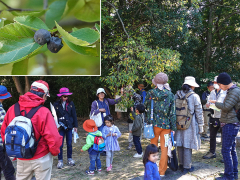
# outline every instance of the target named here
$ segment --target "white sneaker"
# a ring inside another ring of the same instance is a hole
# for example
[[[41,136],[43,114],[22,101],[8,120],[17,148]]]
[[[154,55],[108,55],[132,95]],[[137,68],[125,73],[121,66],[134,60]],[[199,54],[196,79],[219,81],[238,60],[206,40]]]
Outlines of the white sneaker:
[[[160,177],[165,177],[165,175],[160,175]]]
[[[143,154],[144,153],[139,154],[137,153],[132,157],[137,158],[142,158]]]

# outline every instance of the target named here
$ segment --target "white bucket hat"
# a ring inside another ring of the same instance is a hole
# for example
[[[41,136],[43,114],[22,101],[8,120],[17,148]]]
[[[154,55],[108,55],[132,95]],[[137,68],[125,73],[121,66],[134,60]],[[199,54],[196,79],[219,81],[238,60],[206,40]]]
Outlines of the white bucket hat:
[[[199,87],[199,86],[196,82],[194,77],[190,76],[189,76],[185,77],[185,79],[183,85],[185,84],[195,87]]]
[[[97,95],[102,92],[105,93],[106,96],[106,93],[104,89],[102,88],[98,88],[97,91],[96,95]]]

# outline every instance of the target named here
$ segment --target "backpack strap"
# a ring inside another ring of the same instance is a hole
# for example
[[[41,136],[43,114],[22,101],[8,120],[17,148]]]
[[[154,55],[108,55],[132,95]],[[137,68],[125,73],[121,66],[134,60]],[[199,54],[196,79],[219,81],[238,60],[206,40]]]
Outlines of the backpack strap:
[[[193,94],[195,93],[192,91],[188,93],[187,93],[184,98],[185,99],[186,99]]]
[[[18,102],[16,104],[15,102],[14,109],[15,113],[15,117],[22,115],[21,114],[20,110],[20,106]]]
[[[25,112],[25,117],[29,118],[30,120],[33,116],[38,110],[39,109],[44,106],[40,105],[38,106],[33,108],[26,114]],[[16,104],[15,102],[14,109],[15,113],[15,117],[20,116],[21,116],[20,106],[18,102]]]

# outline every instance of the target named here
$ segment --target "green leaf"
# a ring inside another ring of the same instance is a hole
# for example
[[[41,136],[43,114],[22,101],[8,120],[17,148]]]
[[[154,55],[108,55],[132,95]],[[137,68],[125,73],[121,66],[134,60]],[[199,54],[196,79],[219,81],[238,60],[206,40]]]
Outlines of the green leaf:
[[[94,48],[92,47],[87,47],[79,46],[75,44],[72,43],[64,38],[63,39],[63,40],[69,47],[70,48],[74,51],[80,54],[86,55],[97,56],[98,56],[98,54],[95,46]]]
[[[48,27],[51,29],[55,26],[55,21],[57,21],[58,22],[61,18],[64,12],[66,6],[67,0],[60,0],[58,1],[54,1],[49,7],[48,11],[46,12],[46,16],[45,21]]]
[[[74,32],[80,29],[76,28],[75,26],[73,29],[72,27],[72,32]]]
[[[5,64],[25,59],[33,53],[39,50],[42,46],[36,43],[35,42],[33,38],[34,34],[34,31],[21,25],[17,23],[12,23],[0,28],[0,35],[1,33],[0,40],[0,64]]]
[[[19,62],[14,63],[13,66],[12,71],[12,75],[27,75],[28,73],[28,58],[25,59]]]
[[[100,33],[100,27],[96,22],[95,26],[99,33]]]
[[[49,29],[45,23],[39,18],[32,16],[17,16],[19,17],[15,17],[14,20],[15,21],[22,25],[23,25],[31,29],[37,30],[42,29],[44,29],[49,30]]]
[[[43,14],[47,11],[45,10],[41,10],[43,11],[11,11],[11,13],[15,16],[25,16],[29,15],[32,16],[39,17],[43,15],[45,15]]]
[[[79,0],[74,9],[73,9],[75,17],[79,19],[80,20],[88,22],[93,22],[100,21],[100,0]]]
[[[4,19],[1,19],[0,17],[0,28],[4,26]]]
[[[65,31],[62,27],[57,24],[57,22],[55,22],[56,24],[56,26],[60,34],[67,40],[74,44],[81,46],[87,46],[94,43],[95,42],[100,38],[100,36],[98,32],[92,29],[88,28],[83,28],[73,32],[69,34],[69,33]]]

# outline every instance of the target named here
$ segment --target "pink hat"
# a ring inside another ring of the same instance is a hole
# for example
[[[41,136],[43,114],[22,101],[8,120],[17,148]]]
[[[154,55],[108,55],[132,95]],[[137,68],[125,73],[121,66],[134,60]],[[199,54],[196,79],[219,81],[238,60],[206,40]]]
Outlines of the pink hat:
[[[65,87],[63,87],[58,91],[61,93],[56,95],[59,97],[61,97],[63,95],[71,95],[74,93],[69,92],[69,89]]]
[[[49,87],[48,83],[42,80],[36,80],[38,81],[34,81],[31,85],[31,90],[44,93],[45,94],[50,97],[49,91]]]

